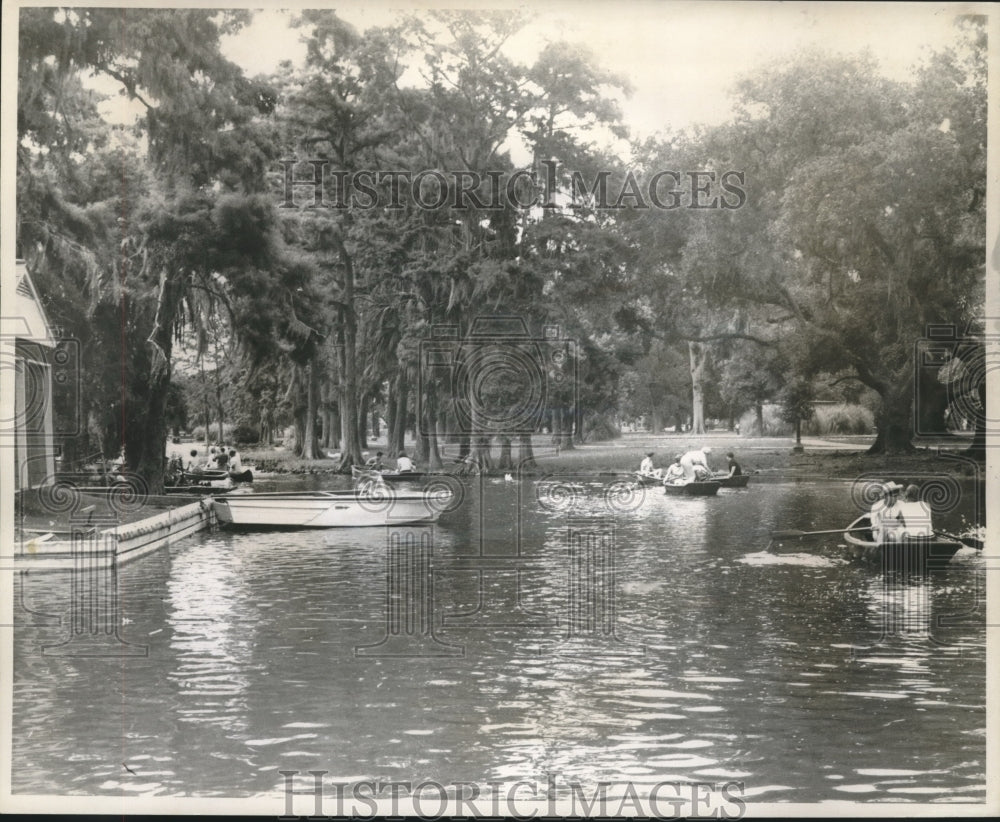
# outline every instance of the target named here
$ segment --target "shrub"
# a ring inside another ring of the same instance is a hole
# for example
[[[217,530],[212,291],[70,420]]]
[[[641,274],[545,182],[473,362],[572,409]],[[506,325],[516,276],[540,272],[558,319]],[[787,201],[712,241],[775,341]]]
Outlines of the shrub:
[[[874,416],[871,410],[861,405],[844,403],[836,405],[816,406],[814,417],[804,424],[803,432],[813,436],[838,435],[852,435],[871,434],[875,428]]]
[[[203,442],[205,438],[205,425],[198,425],[192,430],[191,435],[195,442],[199,441]],[[218,424],[214,423],[209,428],[209,443],[215,443],[218,441]],[[223,434],[226,441],[232,441],[234,428],[231,424],[223,423]]]
[[[260,433],[258,428],[250,424],[244,423],[235,426],[232,430],[231,438],[237,443],[242,445],[257,444],[260,440]]]
[[[584,441],[589,442],[596,442],[616,439],[621,436],[621,431],[607,415],[602,414],[598,414],[584,422]]]
[[[794,425],[782,419],[783,410],[780,406],[770,405],[765,405],[763,409],[763,431],[757,431],[757,418],[755,410],[750,410],[744,413],[739,420],[741,437],[763,436],[768,437],[786,437],[794,434]]]

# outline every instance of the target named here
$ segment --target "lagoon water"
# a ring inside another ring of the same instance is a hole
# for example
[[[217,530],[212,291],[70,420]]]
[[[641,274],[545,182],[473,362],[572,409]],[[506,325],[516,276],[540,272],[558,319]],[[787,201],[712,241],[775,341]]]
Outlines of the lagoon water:
[[[639,493],[592,478],[565,477],[555,482],[466,482],[461,506],[429,528],[208,533],[121,567],[117,577],[119,637],[104,637],[105,656],[71,656],[70,606],[110,592],[86,587],[113,585],[106,574],[80,585],[67,573],[30,573],[16,579],[12,778],[14,793],[239,797],[281,793],[285,771],[328,771],[325,779],[474,782],[624,782],[647,786],[665,780],[743,783],[748,801],[983,802],[985,794],[985,628],[982,557],[962,549],[948,569],[922,580],[894,577],[845,560],[836,536],[769,545],[771,530],[843,528],[857,513],[847,482],[757,483],[710,498],[668,499],[658,488]],[[938,524],[956,529],[971,511],[966,492]]]

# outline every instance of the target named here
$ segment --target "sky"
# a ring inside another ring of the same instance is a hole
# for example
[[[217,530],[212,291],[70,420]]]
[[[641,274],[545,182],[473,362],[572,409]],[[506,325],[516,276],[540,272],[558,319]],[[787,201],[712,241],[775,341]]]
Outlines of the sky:
[[[509,42],[507,55],[529,64],[547,40],[562,39],[589,47],[605,67],[628,78],[634,92],[622,105],[624,122],[640,138],[697,124],[715,125],[726,120],[732,111],[728,92],[738,77],[773,60],[804,50],[856,53],[869,48],[887,76],[904,80],[921,57],[953,40],[955,15],[974,8],[971,4],[702,2],[593,2],[565,0],[530,4],[535,20]],[[297,63],[305,56],[301,30],[288,28],[289,13],[272,9],[257,12],[253,25],[225,43],[224,52],[251,74],[270,72],[285,58]],[[359,29],[396,22],[399,13],[392,8],[419,9],[413,0],[382,2],[349,0],[336,5],[337,13]],[[477,5],[465,0],[464,7]]]

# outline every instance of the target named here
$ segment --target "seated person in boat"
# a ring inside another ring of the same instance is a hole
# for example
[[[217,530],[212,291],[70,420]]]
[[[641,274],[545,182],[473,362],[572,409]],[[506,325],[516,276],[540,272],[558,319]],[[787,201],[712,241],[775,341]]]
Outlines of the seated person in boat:
[[[928,504],[919,498],[919,488],[913,484],[906,486],[902,501],[896,506],[900,513],[902,521],[901,536],[905,538],[911,536],[933,536],[932,513]]]
[[[899,493],[904,487],[894,482],[887,482],[882,487],[882,497],[872,505],[870,515],[871,529],[875,542],[880,543],[894,541],[898,541],[902,526],[902,517],[899,507]]]
[[[206,457],[200,468],[207,469],[214,469],[216,466],[216,462],[217,450],[215,446],[211,446]]]
[[[188,472],[194,471],[198,467],[197,456],[198,458],[198,453],[197,449],[192,449],[190,452],[189,458],[185,467],[185,470]]]
[[[374,457],[370,457],[365,463],[365,467],[374,470],[381,470],[384,468],[383,459],[383,451],[378,451]]]
[[[175,454],[168,460],[166,479],[166,485],[175,485],[180,481],[183,471],[183,462],[179,455]]]
[[[234,449],[229,449],[229,467],[230,473],[236,473],[238,474],[243,472],[242,462],[239,453]]]
[[[221,470],[228,470],[229,464],[229,456],[226,447],[224,446],[220,446],[219,453],[215,456],[216,467]]]
[[[655,452],[648,452],[640,464],[639,473],[644,475],[660,477],[662,474],[662,469],[655,469],[653,465],[653,457]]]
[[[397,469],[398,473],[412,473],[415,469],[414,464],[404,452],[401,452],[397,459]]]
[[[742,475],[742,470],[740,465],[736,460],[733,452],[728,452],[726,456],[727,457],[728,477],[733,477]]]
[[[689,481],[697,479],[695,467],[700,465],[704,470],[705,475],[710,473],[706,455],[712,450],[706,446],[705,448],[692,450],[685,453],[680,459],[680,463],[685,472],[685,476]]]
[[[667,469],[663,477],[664,484],[674,484],[678,483],[684,479],[685,475],[684,469],[680,463],[681,457],[677,456],[674,461]]]

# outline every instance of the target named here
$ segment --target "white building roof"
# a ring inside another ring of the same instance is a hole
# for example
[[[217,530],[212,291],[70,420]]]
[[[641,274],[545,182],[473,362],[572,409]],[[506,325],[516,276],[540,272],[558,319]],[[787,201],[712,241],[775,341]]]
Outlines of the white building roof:
[[[17,339],[34,342],[52,348],[57,345],[41,301],[28,273],[27,266],[23,260],[16,260],[16,293],[12,315],[6,316],[5,329],[6,333],[12,333]],[[7,310],[5,305],[5,315]]]

